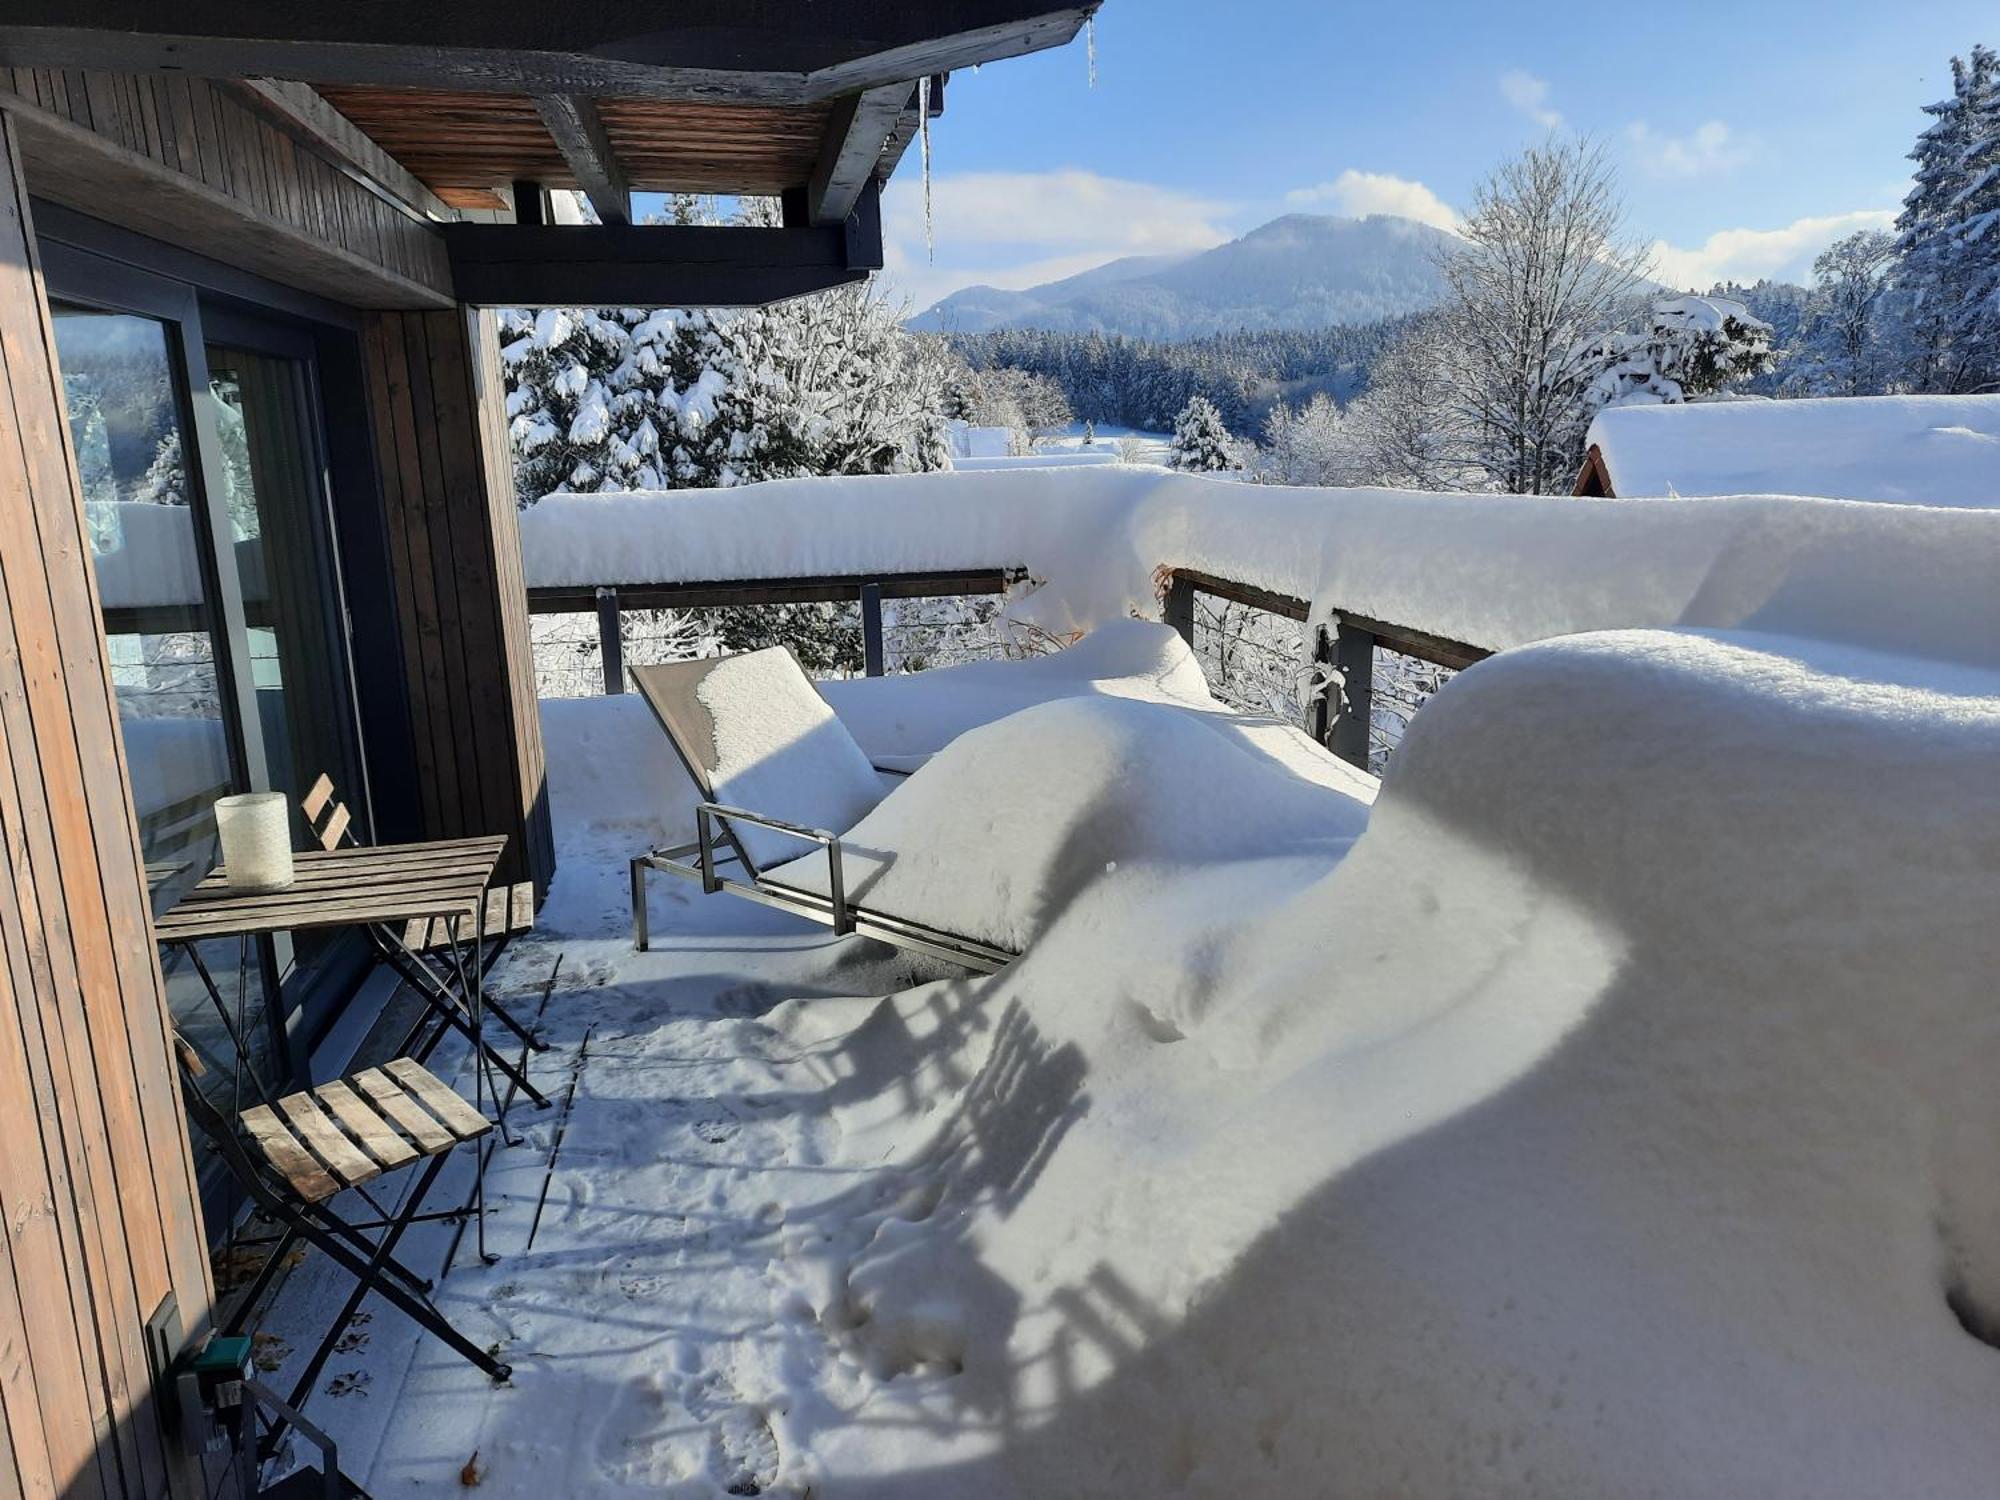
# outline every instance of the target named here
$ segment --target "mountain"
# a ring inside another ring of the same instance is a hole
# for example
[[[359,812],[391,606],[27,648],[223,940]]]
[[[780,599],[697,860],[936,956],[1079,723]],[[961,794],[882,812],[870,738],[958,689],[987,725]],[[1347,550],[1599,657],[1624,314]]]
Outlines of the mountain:
[[[1128,257],[1068,278],[1015,292],[981,285],[957,291],[909,321],[911,329],[973,333],[1002,328],[1034,328],[1065,332],[1100,331],[1165,341],[1244,329],[1300,329],[1371,322],[1434,305],[1443,293],[1433,254],[1452,237],[1420,222],[1384,214],[1354,219],[1296,214],[1281,217],[1209,251],[1179,256]]]

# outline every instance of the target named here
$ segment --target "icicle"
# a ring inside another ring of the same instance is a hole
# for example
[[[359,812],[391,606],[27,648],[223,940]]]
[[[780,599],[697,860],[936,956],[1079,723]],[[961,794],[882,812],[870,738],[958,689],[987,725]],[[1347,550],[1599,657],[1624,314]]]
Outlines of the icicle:
[[[1097,55],[1095,33],[1095,14],[1086,19],[1086,42],[1088,65],[1088,86],[1094,90],[1097,80]]]
[[[929,131],[931,81],[928,74],[918,81],[920,159],[923,196],[925,241],[928,260],[934,264],[934,242],[931,155]]]

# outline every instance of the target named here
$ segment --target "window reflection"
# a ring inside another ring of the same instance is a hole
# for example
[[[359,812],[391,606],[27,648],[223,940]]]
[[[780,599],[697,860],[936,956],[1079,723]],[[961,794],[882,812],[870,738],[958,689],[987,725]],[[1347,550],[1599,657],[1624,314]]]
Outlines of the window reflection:
[[[78,460],[113,683],[151,898],[156,911],[165,909],[214,866],[218,853],[212,805],[234,788],[213,632],[215,619],[201,566],[200,527],[188,465],[171,334],[165,323],[137,316],[58,306],[52,311],[69,423]],[[163,954],[170,1006],[176,1026],[215,1064],[209,1075],[218,1088],[231,1088],[234,1056],[229,1031],[238,1027],[259,1074],[270,1079],[271,1034],[258,967],[239,968],[239,946],[234,941],[203,944],[203,956],[230,1001],[232,1015],[220,1015],[184,952]],[[233,1014],[239,972],[250,985],[242,1015]]]

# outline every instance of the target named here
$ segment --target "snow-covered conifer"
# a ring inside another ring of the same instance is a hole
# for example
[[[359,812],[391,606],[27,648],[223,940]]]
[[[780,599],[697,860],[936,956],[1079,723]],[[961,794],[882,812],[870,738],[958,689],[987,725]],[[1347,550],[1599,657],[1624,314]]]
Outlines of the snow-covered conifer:
[[[1204,396],[1197,395],[1190,398],[1177,417],[1169,449],[1169,460],[1172,467],[1187,471],[1210,472],[1229,470],[1236,467],[1229,433],[1216,406]]]

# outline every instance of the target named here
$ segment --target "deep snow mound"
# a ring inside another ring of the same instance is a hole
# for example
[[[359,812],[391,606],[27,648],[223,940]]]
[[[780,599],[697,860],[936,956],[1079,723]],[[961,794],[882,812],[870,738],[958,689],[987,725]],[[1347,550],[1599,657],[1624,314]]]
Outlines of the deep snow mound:
[[[1991,993],[2000,939],[2000,679],[1982,672],[1769,637],[1634,632],[1568,639],[1498,657],[1464,674],[1417,717],[1366,832],[1343,859],[1097,865],[1015,968],[969,991],[936,986],[882,1001],[862,1023],[800,1005],[785,1022],[834,1078],[897,1077],[842,1109],[842,1167],[878,1176],[842,1232],[791,1243],[784,1263],[854,1380],[790,1413],[825,1497],[1482,1494],[1987,1494],[2000,1456],[2000,1352],[1971,1333],[2000,1306],[2000,1016]],[[1108,734],[1080,769],[1115,804],[1109,752],[1143,753],[1142,735]],[[1074,870],[1101,825],[1079,804]],[[1248,800],[1184,818],[1267,817]],[[1027,713],[974,735],[994,750]]]

